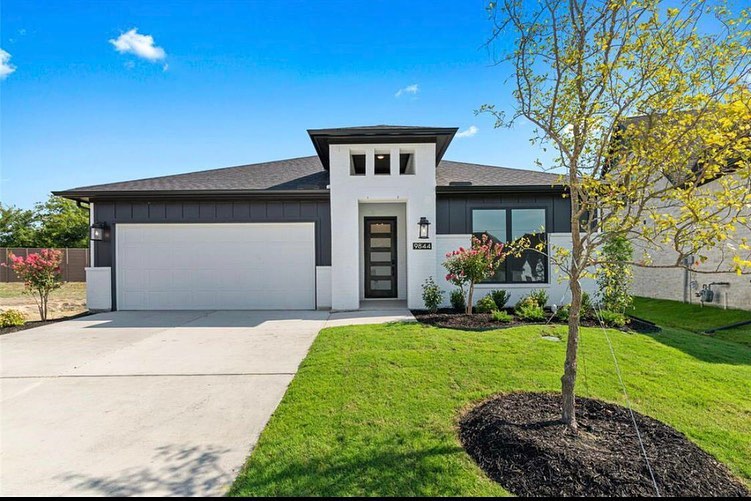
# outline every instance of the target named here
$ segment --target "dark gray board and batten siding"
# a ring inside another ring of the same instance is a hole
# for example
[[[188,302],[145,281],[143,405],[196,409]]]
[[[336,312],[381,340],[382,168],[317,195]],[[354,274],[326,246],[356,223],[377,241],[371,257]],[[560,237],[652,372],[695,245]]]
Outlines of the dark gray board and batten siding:
[[[483,208],[487,209],[516,208],[546,208],[546,223],[549,233],[570,233],[571,206],[569,197],[564,198],[561,193],[500,193],[502,194],[460,195],[438,194],[436,204],[436,234],[472,234],[472,210]]]
[[[120,201],[94,200],[95,221],[107,224],[109,233],[104,241],[95,243],[95,266],[100,267],[112,267],[112,297],[113,309],[116,309],[116,276],[114,263],[118,224],[131,223],[262,223],[308,222],[315,223],[316,266],[331,266],[331,249],[330,204],[328,200],[291,200],[279,201],[263,200],[213,201],[197,200],[150,201],[146,200],[128,201]],[[202,243],[211,246],[212,242]]]

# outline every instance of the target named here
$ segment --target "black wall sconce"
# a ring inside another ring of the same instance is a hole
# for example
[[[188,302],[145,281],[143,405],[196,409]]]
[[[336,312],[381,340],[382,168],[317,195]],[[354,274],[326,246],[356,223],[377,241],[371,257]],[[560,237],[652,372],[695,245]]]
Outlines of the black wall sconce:
[[[418,224],[419,226],[419,239],[429,239],[429,229],[430,223],[426,217],[421,217],[421,218]]]
[[[105,231],[106,225],[103,223],[94,223],[90,228],[90,239],[93,241],[103,241],[105,236]]]

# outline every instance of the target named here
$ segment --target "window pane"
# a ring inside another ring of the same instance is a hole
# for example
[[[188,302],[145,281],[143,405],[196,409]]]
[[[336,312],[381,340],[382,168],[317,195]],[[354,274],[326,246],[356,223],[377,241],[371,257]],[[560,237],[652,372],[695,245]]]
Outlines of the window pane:
[[[391,276],[391,266],[371,266],[370,270],[370,274],[375,277],[387,277]]]
[[[498,242],[507,242],[506,219],[506,210],[501,210],[477,209],[472,211],[472,232],[476,234],[486,233]]]
[[[391,262],[391,252],[371,252],[370,256],[371,260],[371,262]]]
[[[508,269],[508,281],[516,283],[543,283],[547,282],[547,275],[546,256],[535,250],[526,250],[518,257],[512,255],[507,258],[506,265]],[[545,234],[538,234],[530,238],[530,245],[536,248],[537,245],[546,241]],[[543,254],[547,252],[547,248],[545,245],[542,249]]]
[[[370,243],[371,247],[382,248],[390,248],[391,246],[391,238],[384,237],[382,238],[372,238],[370,239]]]
[[[512,240],[515,240],[526,235],[529,236],[545,232],[545,209],[515,209],[511,211],[512,227]]]
[[[371,290],[390,290],[391,288],[391,280],[371,280]]]
[[[387,223],[371,223],[370,226],[370,232],[373,233],[390,233],[391,231],[391,224]]]

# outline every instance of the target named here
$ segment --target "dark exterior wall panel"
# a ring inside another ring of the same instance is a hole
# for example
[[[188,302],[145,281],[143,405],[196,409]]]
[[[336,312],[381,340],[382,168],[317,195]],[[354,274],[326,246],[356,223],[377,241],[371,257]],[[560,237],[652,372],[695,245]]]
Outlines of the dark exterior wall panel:
[[[320,266],[331,266],[331,254],[330,205],[328,200],[253,201],[246,200],[219,202],[186,200],[182,201],[139,201],[94,201],[95,221],[106,223],[109,227],[110,234],[106,240],[95,244],[95,265],[100,266],[112,266],[114,259],[114,246],[117,224],[126,223],[204,223],[213,222],[222,223],[285,222],[316,222],[316,264]]]
[[[528,208],[539,207],[547,209],[547,223],[548,231],[552,233],[565,233],[570,232],[570,199],[556,193],[544,194],[540,193],[518,194],[513,193],[493,195],[459,195],[441,194],[437,195],[436,218],[437,234],[471,234],[471,209],[480,208]]]

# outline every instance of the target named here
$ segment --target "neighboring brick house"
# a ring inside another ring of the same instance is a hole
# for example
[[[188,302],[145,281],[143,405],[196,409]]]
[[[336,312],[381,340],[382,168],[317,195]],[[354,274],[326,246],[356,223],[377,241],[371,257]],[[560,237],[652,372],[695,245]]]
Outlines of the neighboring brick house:
[[[711,287],[714,293],[711,305],[716,306],[751,310],[751,275],[738,275],[734,273],[698,273],[679,268],[634,267],[634,280],[632,288],[633,295],[694,303],[700,303],[699,293],[704,286]],[[634,239],[634,255],[637,260],[645,251],[651,257],[653,265],[666,265],[675,264],[677,257],[676,251],[668,247],[658,248],[652,246],[648,247],[641,241]],[[692,267],[698,271],[708,271],[718,269],[718,267],[728,268],[731,263],[733,252],[727,245],[720,245],[701,254],[709,258],[706,262]],[[738,238],[746,236],[751,242],[751,228],[741,227],[738,234]],[[751,220],[751,207],[747,215]],[[714,180],[706,185],[711,188]]]

